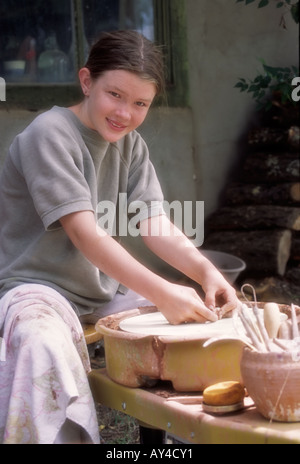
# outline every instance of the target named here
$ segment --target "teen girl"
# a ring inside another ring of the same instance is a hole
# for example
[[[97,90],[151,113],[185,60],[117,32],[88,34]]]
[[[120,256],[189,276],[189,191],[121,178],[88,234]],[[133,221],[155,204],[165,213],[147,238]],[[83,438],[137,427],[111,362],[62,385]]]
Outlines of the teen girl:
[[[2,341],[0,368],[0,439],[4,443],[43,443],[98,442],[99,438],[93,402],[85,375],[89,369],[88,358],[78,317],[97,319],[111,313],[151,303],[156,306],[172,324],[190,321],[215,321],[218,317],[215,308],[220,307],[223,314],[237,306],[235,291],[215,268],[167,218],[162,207],[163,195],[153,167],[149,159],[147,146],[136,130],[143,122],[155,97],[164,91],[162,56],[158,48],[138,33],[129,30],[104,34],[91,50],[87,63],[78,73],[84,99],[70,108],[55,107],[39,116],[13,141],[2,173],[0,189],[0,334]],[[120,217],[119,193],[127,194],[128,203],[141,202],[144,206],[140,212],[137,226],[146,245],[161,258],[202,286],[205,296],[204,302],[194,289],[172,283],[149,270],[124,249],[117,237],[110,236],[97,222],[97,208],[100,202],[108,201],[116,205],[116,217]]]

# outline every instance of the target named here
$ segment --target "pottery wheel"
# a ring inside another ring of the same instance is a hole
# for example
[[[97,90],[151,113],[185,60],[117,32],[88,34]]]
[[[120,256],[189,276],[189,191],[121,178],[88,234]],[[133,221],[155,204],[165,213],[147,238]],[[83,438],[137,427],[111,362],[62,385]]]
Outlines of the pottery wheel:
[[[206,339],[217,336],[224,335],[230,336],[237,339],[238,337],[231,318],[222,319],[215,322],[196,323],[190,323],[177,325],[173,325],[169,323],[162,313],[157,312],[140,315],[124,319],[119,323],[119,328],[124,331],[137,334],[152,335],[158,335],[182,337],[197,337]]]

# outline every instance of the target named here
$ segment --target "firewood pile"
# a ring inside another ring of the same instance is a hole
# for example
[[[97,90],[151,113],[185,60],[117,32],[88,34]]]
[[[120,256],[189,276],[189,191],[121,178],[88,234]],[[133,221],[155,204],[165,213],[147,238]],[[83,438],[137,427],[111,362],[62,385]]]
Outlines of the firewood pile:
[[[288,127],[259,127],[251,130],[248,136],[248,152],[238,177],[226,187],[222,206],[206,222],[206,235],[203,248],[227,252],[239,257],[245,261],[247,265],[247,281],[252,277],[258,295],[263,302],[272,297],[279,303],[299,303],[300,299],[300,168],[299,149],[300,129],[298,125],[294,124]]]

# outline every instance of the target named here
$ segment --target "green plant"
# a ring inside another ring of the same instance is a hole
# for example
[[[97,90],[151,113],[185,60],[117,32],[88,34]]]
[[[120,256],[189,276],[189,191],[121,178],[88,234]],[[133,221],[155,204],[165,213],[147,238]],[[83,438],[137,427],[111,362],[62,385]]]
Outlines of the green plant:
[[[299,70],[296,66],[286,67],[271,67],[262,62],[263,72],[259,74],[253,79],[240,78],[235,87],[240,89],[241,92],[246,92],[252,94],[253,99],[256,101],[258,110],[265,109],[267,112],[273,105],[273,98],[276,94],[276,101],[281,103],[283,105],[290,103],[291,105],[296,106],[297,102],[292,99],[292,94],[294,87],[292,84],[293,78],[299,76]]]
[[[273,0],[276,1],[276,8],[280,8],[284,7],[285,9],[289,10],[292,17],[294,21],[298,24],[299,22],[299,0],[295,1],[291,0],[283,0],[279,1],[277,0]],[[258,8],[262,8],[267,6],[270,4],[270,0],[258,0],[259,1],[258,6]],[[245,2],[245,6],[255,2],[256,0],[236,0],[236,3]],[[281,22],[281,26],[285,27],[285,22],[284,17],[283,15]]]
[[[240,78],[234,86],[242,92],[246,92],[252,94],[253,99],[256,101],[258,110],[270,110],[274,104],[279,105],[288,105],[296,106],[297,102],[291,97],[294,89],[293,79],[299,76],[299,67],[294,66],[286,67],[273,67],[266,64],[261,60],[263,68],[262,72],[258,74],[255,78],[251,79]],[[276,8],[284,8],[289,11],[295,23],[299,24],[299,6],[300,0],[273,0],[276,4]],[[270,0],[237,0],[236,3],[244,2],[245,6],[258,1],[258,8],[266,7],[270,4]],[[283,13],[280,25],[286,28],[285,18]]]

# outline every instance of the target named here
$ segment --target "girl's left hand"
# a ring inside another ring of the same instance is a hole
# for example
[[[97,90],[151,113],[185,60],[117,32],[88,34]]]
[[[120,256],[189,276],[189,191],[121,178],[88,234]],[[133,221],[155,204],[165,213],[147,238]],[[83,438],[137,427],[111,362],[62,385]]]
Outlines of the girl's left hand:
[[[219,308],[218,314],[219,318],[223,317],[225,315],[229,312],[235,309],[239,306],[239,301],[236,294],[235,290],[218,271],[215,271],[202,282],[202,286],[205,293],[205,302],[206,306],[212,310]]]

